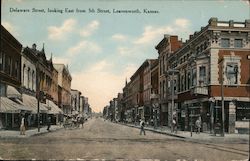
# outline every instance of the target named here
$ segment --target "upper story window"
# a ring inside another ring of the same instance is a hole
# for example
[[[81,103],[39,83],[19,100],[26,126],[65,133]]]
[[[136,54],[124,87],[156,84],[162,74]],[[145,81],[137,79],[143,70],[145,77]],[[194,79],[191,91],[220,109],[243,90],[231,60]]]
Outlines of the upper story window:
[[[0,71],[3,71],[4,61],[4,53],[2,51],[0,54]]]
[[[243,43],[242,39],[235,39],[234,42],[234,47],[237,48],[242,48],[243,47]]]
[[[8,57],[7,59],[6,68],[5,66],[6,72],[7,74],[11,75],[12,67],[12,61],[11,57]]]
[[[230,47],[230,42],[229,38],[222,38],[221,41],[221,47],[228,48]]]
[[[195,86],[196,84],[196,69],[194,67],[192,70],[192,86]]]
[[[206,83],[206,67],[204,66],[200,66],[199,69],[199,84],[202,85],[205,83]]]
[[[14,75],[17,79],[19,75],[18,70],[19,62],[17,61],[15,61],[14,71]]]
[[[227,63],[226,68],[226,78],[229,85],[234,85],[238,84],[238,78],[239,80],[238,75],[239,72],[238,67],[238,63],[229,63],[231,62]]]

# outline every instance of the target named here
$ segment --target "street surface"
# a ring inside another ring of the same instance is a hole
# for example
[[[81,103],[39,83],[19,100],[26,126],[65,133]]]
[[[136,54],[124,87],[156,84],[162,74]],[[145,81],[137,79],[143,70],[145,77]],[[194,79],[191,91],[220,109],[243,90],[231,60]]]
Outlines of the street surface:
[[[248,143],[233,143],[235,144],[225,143],[209,144],[197,143],[174,137],[146,131],[146,136],[142,135],[139,135],[139,129],[134,128],[109,122],[99,118],[93,118],[84,124],[84,128],[76,129],[62,129],[52,132],[30,137],[22,138],[1,138],[0,143],[0,159],[13,159],[17,160],[24,159],[37,159],[41,160],[56,159],[130,159],[150,159],[173,160],[183,159],[190,160],[209,160],[213,161],[234,160],[246,160],[248,157]]]

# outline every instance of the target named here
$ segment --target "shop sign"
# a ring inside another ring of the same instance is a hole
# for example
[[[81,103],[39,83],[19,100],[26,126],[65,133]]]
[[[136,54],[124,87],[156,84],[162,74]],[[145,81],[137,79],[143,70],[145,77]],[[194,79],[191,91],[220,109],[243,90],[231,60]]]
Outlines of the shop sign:
[[[181,113],[181,117],[185,117],[186,115],[185,110],[182,110]]]

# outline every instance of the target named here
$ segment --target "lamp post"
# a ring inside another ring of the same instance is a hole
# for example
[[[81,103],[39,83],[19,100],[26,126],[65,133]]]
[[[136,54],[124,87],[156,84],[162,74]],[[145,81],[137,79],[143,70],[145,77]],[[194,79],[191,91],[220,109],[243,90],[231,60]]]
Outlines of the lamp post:
[[[39,77],[40,73],[39,66],[37,63],[36,68],[37,66],[36,71],[37,69],[36,74],[36,80],[37,88],[36,86],[37,92],[36,90],[37,96],[37,117],[38,123],[37,128],[38,126],[38,132],[40,132],[40,75]]]
[[[210,104],[210,112],[211,126],[211,134],[214,134],[214,107],[215,99],[216,98],[213,97],[209,98]]]
[[[221,136],[223,136],[224,138],[225,133],[224,135],[225,130],[225,126],[224,124],[225,120],[224,113],[224,86],[223,82],[224,84],[223,73],[224,75],[223,66],[224,60],[223,58],[219,61],[220,67],[221,73],[220,71],[221,77],[221,85],[220,83],[221,87],[221,105],[222,119],[222,129]]]
[[[171,75],[171,132],[173,132],[174,128],[173,130],[173,125],[172,120],[173,122],[173,116],[174,102],[174,74],[177,73],[178,75],[179,71],[180,70],[177,70],[171,69],[166,72],[170,75]],[[176,123],[177,125],[177,122]]]

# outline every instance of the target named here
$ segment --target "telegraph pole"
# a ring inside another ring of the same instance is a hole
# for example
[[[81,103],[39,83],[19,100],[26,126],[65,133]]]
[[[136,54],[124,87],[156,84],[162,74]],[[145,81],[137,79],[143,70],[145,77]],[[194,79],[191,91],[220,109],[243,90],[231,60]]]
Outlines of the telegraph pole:
[[[40,72],[39,68],[39,64],[37,64],[37,68],[36,71],[37,69],[36,75],[37,81],[36,85],[37,83],[37,112],[38,126],[37,124],[38,128],[38,132],[40,132],[40,75],[39,77]]]
[[[221,105],[222,119],[222,131],[221,136],[223,136],[224,138],[225,132],[225,128],[224,121],[225,123],[224,110],[224,83],[223,85],[224,81],[223,74],[224,74],[223,67],[224,60],[222,57],[222,59],[219,63],[219,64],[221,63],[220,67],[222,68],[220,68],[221,72]]]

